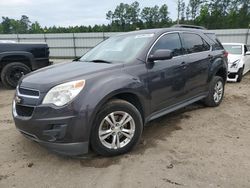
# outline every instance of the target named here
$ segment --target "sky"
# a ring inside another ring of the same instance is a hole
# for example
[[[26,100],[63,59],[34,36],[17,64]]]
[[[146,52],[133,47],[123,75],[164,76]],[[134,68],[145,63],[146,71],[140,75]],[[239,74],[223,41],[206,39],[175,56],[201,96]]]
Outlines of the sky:
[[[68,27],[67,26],[83,25],[87,26],[90,25],[92,26],[96,24],[107,24],[109,20],[106,20],[106,14],[109,10],[114,11],[115,7],[121,3],[126,3],[130,4],[136,0],[71,0],[6,0],[0,0],[0,17],[5,16],[16,19],[20,19],[21,15],[27,15],[32,22],[37,21],[43,26],[54,26],[52,25]],[[170,18],[176,19],[177,15],[177,0],[137,0],[140,4],[140,7],[152,6],[156,5],[160,6],[167,3],[169,10],[170,14]],[[188,0],[184,1],[188,3]]]

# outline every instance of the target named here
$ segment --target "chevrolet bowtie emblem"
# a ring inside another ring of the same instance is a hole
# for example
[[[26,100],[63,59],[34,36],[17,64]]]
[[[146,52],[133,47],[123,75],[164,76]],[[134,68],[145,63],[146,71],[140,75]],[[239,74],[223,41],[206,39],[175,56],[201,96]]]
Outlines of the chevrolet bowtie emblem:
[[[15,99],[16,104],[20,104],[22,100],[19,96],[16,96]]]

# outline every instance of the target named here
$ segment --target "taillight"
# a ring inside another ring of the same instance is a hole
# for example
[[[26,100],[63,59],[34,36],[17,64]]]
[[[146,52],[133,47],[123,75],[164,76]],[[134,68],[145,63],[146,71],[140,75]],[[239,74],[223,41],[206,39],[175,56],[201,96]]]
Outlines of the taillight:
[[[226,57],[228,57],[228,52],[226,51],[224,51],[224,57],[228,58]]]

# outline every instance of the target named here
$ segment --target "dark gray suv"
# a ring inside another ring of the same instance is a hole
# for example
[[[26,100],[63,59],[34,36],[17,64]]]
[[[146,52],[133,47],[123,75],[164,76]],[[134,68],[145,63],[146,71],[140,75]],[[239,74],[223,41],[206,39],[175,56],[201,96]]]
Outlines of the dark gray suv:
[[[22,78],[17,86],[15,98],[13,104],[13,116],[17,129],[25,136],[58,153],[68,155],[78,155],[87,153],[90,147],[97,153],[106,156],[110,156],[122,154],[132,149],[140,138],[145,124],[154,119],[202,99],[207,106],[217,106],[221,103],[224,92],[224,86],[227,76],[227,54],[213,33],[207,30],[184,28],[167,28],[136,31],[123,34],[113,37],[101,43],[77,60],[69,63],[60,64],[41,69]]]

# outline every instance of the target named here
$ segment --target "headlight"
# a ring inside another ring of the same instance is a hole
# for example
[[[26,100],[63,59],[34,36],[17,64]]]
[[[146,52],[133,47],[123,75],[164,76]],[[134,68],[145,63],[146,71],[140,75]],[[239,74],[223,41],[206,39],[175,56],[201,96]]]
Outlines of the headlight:
[[[42,103],[43,104],[53,104],[57,106],[62,106],[66,104],[75,98],[85,86],[85,80],[76,80],[78,81],[73,81],[61,84],[56,86],[49,90],[49,91],[46,95]]]
[[[231,66],[230,68],[237,68],[238,66],[239,61],[240,62],[239,58],[238,60],[234,61]]]

